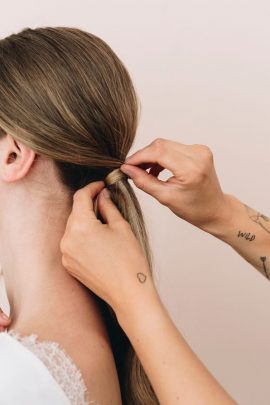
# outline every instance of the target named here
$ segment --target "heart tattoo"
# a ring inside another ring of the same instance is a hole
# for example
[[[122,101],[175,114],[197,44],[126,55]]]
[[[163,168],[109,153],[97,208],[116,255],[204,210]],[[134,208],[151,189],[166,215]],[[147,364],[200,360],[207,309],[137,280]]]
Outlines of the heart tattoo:
[[[146,275],[143,273],[139,273],[141,272],[137,273],[137,277],[139,281],[139,282],[144,283],[146,280]]]

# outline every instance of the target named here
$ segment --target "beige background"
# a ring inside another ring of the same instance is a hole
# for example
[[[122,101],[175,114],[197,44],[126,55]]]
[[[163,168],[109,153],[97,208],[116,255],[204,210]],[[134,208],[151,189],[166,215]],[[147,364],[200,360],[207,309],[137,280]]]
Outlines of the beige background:
[[[270,2],[262,0],[204,0],[167,1],[157,0],[127,0],[71,1],[49,0],[43,1],[1,2],[1,37],[26,27],[67,25],[80,27],[100,36],[109,43],[126,64],[133,78],[142,103],[142,114],[137,140],[132,152],[158,137],[173,139],[183,143],[200,143],[208,145],[214,152],[217,172],[224,191],[234,194],[244,202],[266,214],[270,214],[269,178],[270,124],[269,114],[270,96]],[[213,374],[241,405],[265,405],[270,403],[270,328],[269,324],[270,302],[270,283],[228,246],[179,219],[151,198],[137,191],[144,209],[156,259],[156,269],[159,288],[165,303],[176,323],[192,347]],[[161,178],[167,178],[166,171]]]

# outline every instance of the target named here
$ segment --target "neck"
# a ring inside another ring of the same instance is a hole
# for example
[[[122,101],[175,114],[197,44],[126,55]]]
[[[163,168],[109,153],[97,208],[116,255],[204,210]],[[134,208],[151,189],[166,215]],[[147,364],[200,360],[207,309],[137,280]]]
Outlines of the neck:
[[[21,200],[15,199],[13,201],[22,201],[21,205],[8,210],[14,214],[6,219],[1,226],[1,261],[10,307],[10,314],[12,321],[10,328],[24,333],[50,331],[57,326],[67,324],[74,324],[77,320],[82,328],[90,324],[95,312],[97,313],[97,305],[87,289],[67,273],[61,262],[60,241],[64,232],[67,219],[71,209],[71,200],[61,194],[58,199],[30,199],[29,195],[21,196]]]

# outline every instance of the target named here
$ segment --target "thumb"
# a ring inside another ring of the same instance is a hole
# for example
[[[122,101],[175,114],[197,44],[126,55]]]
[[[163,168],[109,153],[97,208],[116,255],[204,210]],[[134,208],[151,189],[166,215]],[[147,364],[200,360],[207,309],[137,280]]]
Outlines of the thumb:
[[[156,177],[144,170],[136,166],[127,164],[123,164],[120,169],[130,177],[138,188],[154,197],[154,198],[159,199],[159,198],[163,192],[165,187],[165,183]]]

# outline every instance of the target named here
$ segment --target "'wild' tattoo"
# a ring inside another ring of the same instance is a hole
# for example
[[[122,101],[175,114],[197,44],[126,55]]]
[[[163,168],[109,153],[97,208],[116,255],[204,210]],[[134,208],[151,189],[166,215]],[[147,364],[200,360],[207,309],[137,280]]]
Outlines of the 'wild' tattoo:
[[[249,241],[251,241],[255,240],[256,236],[257,235],[245,232],[239,231],[238,234],[239,239],[240,237],[245,239]]]
[[[258,224],[262,228],[269,234],[270,234],[270,219],[266,216],[259,212],[258,212],[245,204],[244,204],[247,210],[249,218],[254,222]]]

